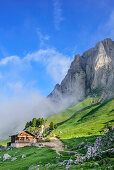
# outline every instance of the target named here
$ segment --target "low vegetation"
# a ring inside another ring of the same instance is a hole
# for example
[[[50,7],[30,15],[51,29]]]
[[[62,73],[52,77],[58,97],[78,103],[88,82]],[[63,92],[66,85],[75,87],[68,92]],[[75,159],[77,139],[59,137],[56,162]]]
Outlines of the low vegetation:
[[[8,142],[11,142],[11,139],[9,138],[5,140],[0,142],[0,146],[1,145],[6,147]]]
[[[54,124],[54,122],[51,122],[49,126],[49,130],[52,130],[57,129],[57,124]]]
[[[113,108],[114,104],[114,100],[112,99],[110,100],[105,102],[101,104],[99,104],[95,106],[85,109],[81,111],[75,112],[70,118],[63,122],[59,125],[55,132],[57,136],[59,136],[62,140],[69,139],[76,137],[76,138],[80,137],[84,137],[96,135],[100,135],[104,134],[107,128],[107,126],[111,126],[114,125],[114,120],[113,122],[114,114],[114,110]]]
[[[2,151],[0,154],[0,170],[9,170],[7,169],[14,170],[18,170],[16,169],[22,170],[26,170],[32,165],[37,166],[35,165],[40,165],[40,169],[42,170],[45,169],[45,165],[49,163],[51,164],[55,164],[56,156],[57,156],[56,152],[48,148],[43,148],[29,147],[26,147],[18,149],[16,148],[5,151]],[[3,155],[7,153],[12,157],[9,160],[3,161]],[[14,161],[10,161],[14,158],[18,158]],[[22,158],[23,153],[25,156],[25,158]],[[37,168],[39,168],[38,166]]]
[[[29,128],[30,127],[41,127],[43,124],[44,126],[45,120],[44,118],[40,118],[36,119],[38,118],[33,118],[32,121],[26,122],[25,129]]]
[[[108,134],[101,139],[105,142],[103,145],[103,152],[101,149],[100,153],[102,154],[97,154],[101,157],[96,156],[94,160],[90,159],[83,161],[77,161],[78,157],[81,157],[87,153],[81,152],[78,155],[77,153],[82,150],[83,151],[88,144],[92,144],[93,146],[96,140],[96,136],[92,137],[85,137],[76,139],[72,139],[77,148],[74,148],[71,152],[72,145],[69,149],[69,151],[63,151],[59,152],[59,157],[54,150],[47,148],[43,148],[29,147],[19,148],[21,149],[14,148],[10,148],[6,149],[1,152],[0,153],[0,170],[9,170],[7,169],[16,170],[16,169],[23,170],[31,169],[36,170],[48,170],[46,169],[53,170],[59,170],[57,169],[63,170],[70,169],[68,170],[77,169],[85,169],[89,170],[92,169],[96,170],[100,169],[102,170],[106,169],[113,170],[113,155],[110,150],[111,150],[112,146],[108,144],[109,140],[108,138],[112,138],[113,134],[110,131]],[[5,154],[9,154],[11,157],[7,160],[3,160],[4,153]],[[101,142],[100,144],[98,140],[98,146],[96,147],[102,147]],[[82,143],[83,140],[83,145]],[[107,150],[108,152],[105,151]]]
[[[97,103],[100,97],[95,97],[95,99],[93,97],[89,97],[84,100],[80,102],[74,106],[60,112],[55,115],[53,115],[46,120],[49,122],[60,123],[66,120],[67,120],[73,115],[79,111],[91,105],[93,101],[93,99],[94,99],[94,103]]]
[[[65,170],[67,166],[69,170],[78,169],[95,169],[93,170],[102,169],[108,169],[113,170],[113,157],[112,150],[113,136],[114,116],[114,108],[113,110],[114,103],[114,99],[111,99],[103,103],[99,103],[99,97],[91,98],[93,97],[89,97],[76,105],[57,114],[49,117],[46,122],[43,118],[37,119],[35,118],[31,121],[26,124],[26,129],[32,132],[38,129],[40,129],[42,124],[48,124],[48,131],[45,132],[47,138],[44,139],[45,143],[50,141],[50,136],[54,134],[63,141],[64,147],[64,151],[61,151],[59,157],[56,152],[48,148],[44,148],[26,147],[19,149],[8,149],[10,150],[0,152],[0,170],[4,170],[11,169],[11,170],[18,169],[23,170],[27,169],[33,165],[33,169],[46,170],[44,169],[55,170],[59,169],[61,170]],[[95,145],[96,146],[102,149],[96,154],[99,154],[92,159],[88,158],[83,161],[77,161],[78,158],[82,158],[88,154],[89,155],[88,149],[90,149],[92,155],[95,151]],[[3,155],[7,153],[12,156],[10,160],[3,161]],[[13,157],[18,158],[12,163],[11,161]],[[23,159],[21,158],[24,153],[27,156]]]

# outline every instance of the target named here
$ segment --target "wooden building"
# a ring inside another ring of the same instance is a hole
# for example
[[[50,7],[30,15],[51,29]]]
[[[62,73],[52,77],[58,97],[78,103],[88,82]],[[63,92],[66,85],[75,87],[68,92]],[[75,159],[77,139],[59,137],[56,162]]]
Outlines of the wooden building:
[[[28,131],[24,131],[19,133],[15,135],[12,135],[11,138],[11,143],[20,142],[30,142],[34,141],[34,137],[36,136]]]
[[[23,147],[29,145],[33,143],[36,143],[38,141],[35,139],[35,135],[31,133],[28,131],[23,131],[15,135],[10,136],[11,138],[11,142],[7,144],[9,145],[7,146],[18,147]]]

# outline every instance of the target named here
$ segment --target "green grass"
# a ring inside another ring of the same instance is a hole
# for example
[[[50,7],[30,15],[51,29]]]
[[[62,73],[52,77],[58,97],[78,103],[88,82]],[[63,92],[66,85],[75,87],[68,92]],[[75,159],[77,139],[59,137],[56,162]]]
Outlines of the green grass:
[[[114,167],[113,164],[114,159],[112,158],[108,159],[110,158],[106,158],[105,161],[107,162],[103,164],[103,162],[102,164],[103,160],[97,161],[93,162],[95,161],[87,162],[77,165],[71,165],[73,166],[68,169],[70,170],[77,170],[75,169],[80,170],[91,170],[89,169],[93,170],[91,169],[96,170],[113,170]],[[97,167],[95,167],[94,164],[96,162],[100,165]]]
[[[114,100],[113,99],[101,104],[100,104],[91,108],[85,110],[76,114],[69,119],[64,123],[59,126],[56,131],[56,134],[62,139],[69,139],[75,137],[81,137],[88,136],[99,135],[103,134],[102,130],[104,129],[108,122],[110,126],[114,124],[113,120],[114,118],[114,112],[113,108],[114,104]],[[58,133],[61,131],[63,133]]]
[[[41,128],[37,127],[29,127],[25,129],[29,131],[32,133],[34,133],[34,131],[37,132],[41,131]]]
[[[12,157],[11,159],[4,161],[3,160],[1,157],[0,161],[0,170],[9,170],[7,169],[14,170],[26,170],[32,165],[40,165],[40,169],[45,169],[45,164],[51,163],[49,164],[55,164],[55,160],[57,155],[55,151],[48,148],[44,148],[28,147],[23,147],[25,148],[16,149],[18,148],[11,149],[13,150],[3,151],[0,153],[0,156],[4,157],[2,156],[7,153],[8,154],[12,156]],[[16,157],[18,159],[12,162],[11,161],[12,158]],[[24,153],[26,156],[26,158],[22,159],[21,157]]]
[[[9,170],[7,169],[14,170],[26,170],[32,165],[37,166],[35,165],[40,165],[39,167],[32,169],[35,170],[38,168],[40,169],[38,170],[48,170],[46,169],[52,170],[56,170],[61,169],[59,170],[64,170],[66,169],[66,165],[61,165],[58,163],[56,162],[62,162],[65,160],[69,160],[71,157],[75,162],[76,158],[76,157],[74,153],[62,151],[60,153],[63,155],[59,156],[56,153],[56,152],[48,148],[44,148],[28,147],[29,146],[22,148],[19,149],[15,148],[5,151],[0,152],[0,157],[3,157],[4,154],[9,154],[11,157],[11,159],[5,161],[3,161],[3,158],[0,158],[0,170]],[[107,154],[106,157],[102,159],[95,161],[90,161],[84,162],[78,165],[75,165],[74,162],[70,168],[72,170],[78,169],[82,169],[83,168],[84,170],[89,169],[87,170],[94,169],[94,170],[101,169],[113,169],[113,156],[110,157],[109,158]],[[94,142],[96,138],[96,136],[92,137],[82,138],[75,139],[77,138],[72,139],[72,144],[75,143],[76,145],[83,141],[86,143],[89,142]],[[96,161],[99,165],[99,166],[95,168],[94,164]],[[24,153],[26,156],[23,160],[21,157]],[[12,162],[11,160],[13,158],[15,157],[18,159]],[[50,163],[50,165],[49,167],[45,166],[45,165],[49,163]],[[85,140],[86,139],[88,140]]]
[[[6,140],[0,142],[0,145],[5,146],[7,146],[7,143],[12,141],[11,140],[10,138]]]
[[[74,114],[80,110],[85,108],[86,107],[90,106],[91,101],[92,97],[89,97],[84,100],[80,102],[76,105],[72,107],[67,109],[60,112],[55,115],[52,116],[47,119],[47,122],[51,122],[58,123],[62,122],[68,119]],[[98,101],[99,97],[96,97],[96,103]]]
[[[107,101],[102,104],[92,105],[90,107],[90,103],[91,99],[90,97],[74,106],[59,113],[48,118],[48,122],[54,121],[52,122],[57,123],[58,123],[58,128],[51,133],[55,132],[54,133],[63,141],[64,145],[68,145],[68,149],[65,150],[70,150],[75,151],[74,147],[83,142],[86,144],[84,144],[85,146],[88,142],[93,143],[94,143],[97,137],[98,136],[104,134],[103,130],[105,127],[114,125],[114,99]],[[56,163],[56,156],[57,156],[56,152],[48,148],[47,148],[25,147],[23,148],[17,149],[15,148],[11,150],[5,151],[0,152],[0,156],[3,157],[4,154],[7,153],[12,156],[12,158],[16,157],[18,159],[11,163],[11,159],[5,161],[4,162],[2,158],[0,158],[0,170],[9,170],[7,169],[14,170],[18,169],[21,170],[26,170],[32,165],[40,165],[39,170],[44,170],[48,168],[46,168],[45,164],[49,163],[51,164],[49,168],[48,169],[51,170],[56,170],[58,169],[63,170],[65,169],[65,165],[60,165]],[[78,165],[73,164],[69,170],[78,169],[79,169],[83,168],[84,170],[88,169],[113,169],[113,161],[114,159],[111,157],[106,157],[102,159],[104,160],[98,160],[97,162],[99,163],[99,167],[94,168],[94,161],[86,162],[82,164]],[[58,160],[60,163],[64,160],[68,160],[71,156],[74,161],[76,159],[74,154],[70,154],[64,151],[63,150],[62,154]],[[76,151],[85,154],[86,150],[79,148],[81,149],[76,149]],[[7,140],[0,143],[0,144],[5,146],[8,141],[9,143],[9,140]],[[27,157],[23,159],[21,157],[24,153]],[[105,160],[106,163],[101,163]],[[98,99],[99,98],[96,98],[96,103]]]
[[[62,139],[62,140],[65,146],[66,144],[68,146],[68,150],[76,150],[71,148],[75,147],[81,143],[84,142],[84,146],[85,145],[89,142],[90,143],[94,143],[96,139],[98,136],[90,136],[86,137],[82,137],[76,138],[76,137],[68,139]]]
[[[57,129],[53,131],[63,142],[66,146],[67,144],[69,148],[70,149],[80,143],[83,142],[85,137],[89,139],[90,136],[90,141],[88,141],[89,143],[93,139],[94,142],[96,138],[96,136],[101,135],[105,133],[103,130],[105,127],[114,125],[114,99],[109,100],[101,104],[94,105],[91,107],[90,105],[89,107],[90,101],[92,99],[88,98],[86,99],[77,105],[71,108],[67,109],[62,112],[57,114],[52,117],[51,117],[47,119],[52,121],[57,120],[55,119],[59,118],[59,125]],[[63,118],[63,114],[65,118],[65,112],[67,115],[67,119]],[[68,112],[70,116],[68,118]],[[63,120],[63,122],[60,121]],[[70,112],[71,110],[71,114]]]

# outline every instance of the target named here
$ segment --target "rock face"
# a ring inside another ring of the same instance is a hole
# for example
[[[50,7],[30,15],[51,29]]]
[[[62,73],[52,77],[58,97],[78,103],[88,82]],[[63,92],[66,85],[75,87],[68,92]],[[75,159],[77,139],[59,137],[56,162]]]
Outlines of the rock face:
[[[86,159],[90,159],[95,160],[95,158],[99,158],[98,159],[103,157],[107,155],[106,154],[110,156],[111,155],[114,153],[114,149],[112,143],[113,145],[114,139],[114,130],[112,129],[113,130],[109,129],[111,130],[109,131],[105,134],[101,136],[97,137],[97,138],[93,146],[89,146],[87,149],[87,152],[85,156]],[[106,148],[107,146],[107,150]]]
[[[109,92],[110,89],[111,93],[111,95],[114,90],[113,83],[114,85],[114,42],[110,39],[108,38],[96,44],[96,46],[83,53],[82,56],[78,55],[76,55],[73,62],[72,62],[67,74],[63,80],[60,85],[58,83],[55,87],[53,91],[49,94],[48,98],[49,98],[53,101],[57,102],[66,99],[70,98],[71,104],[74,100],[74,104],[77,101],[94,92],[105,91],[105,93]]]

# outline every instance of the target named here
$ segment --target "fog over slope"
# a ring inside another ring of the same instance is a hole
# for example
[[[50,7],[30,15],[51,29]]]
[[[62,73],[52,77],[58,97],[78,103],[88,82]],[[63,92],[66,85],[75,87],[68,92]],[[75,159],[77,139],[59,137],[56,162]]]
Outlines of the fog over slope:
[[[50,48],[48,49],[39,49],[36,51],[31,53],[27,53],[24,57],[20,56],[7,56],[1,59],[0,60],[0,140],[4,139],[9,137],[8,136],[21,130],[24,128],[26,122],[31,120],[34,117],[43,117],[45,118],[54,113],[57,112],[65,107],[64,103],[61,106],[57,107],[53,104],[43,95],[41,93],[46,91],[45,87],[49,85],[42,84],[45,82],[45,76],[48,81],[50,80],[50,88],[54,82],[60,82],[65,75],[69,67],[71,60],[69,56],[66,56],[54,49]],[[38,67],[43,68],[40,73],[33,64]],[[44,82],[41,81],[43,76]],[[38,87],[42,85],[41,89]]]
[[[11,97],[5,96],[0,97],[0,140],[4,139],[13,134],[23,129],[26,122],[31,120],[34,117],[42,117],[46,118],[51,115],[60,111],[76,103],[90,94],[94,91],[103,89],[107,95],[110,91],[113,96],[114,72],[114,42],[110,39],[106,39],[96,44],[98,45],[85,52],[82,56],[78,55],[75,56],[74,60],[71,64],[70,68],[67,73],[61,84],[57,84],[54,89],[47,98],[41,95],[38,91],[29,90],[25,94],[25,89],[21,88],[21,91],[19,91],[19,95],[15,95]],[[16,63],[18,60],[21,65],[23,61],[27,61],[33,60],[33,56],[35,56],[35,61],[39,61],[37,57],[39,54],[35,55],[29,55],[23,59],[20,63],[20,59],[16,59]],[[57,55],[61,55],[56,52],[56,61],[60,60],[61,57],[65,58],[62,60],[62,66],[64,66],[63,62],[66,58],[63,56],[57,57]],[[55,51],[51,51],[51,59],[55,55]],[[44,58],[44,51],[40,51],[40,52]],[[47,51],[45,51],[45,54],[47,54]],[[68,60],[66,64],[68,65]],[[20,87],[20,84],[17,85]],[[54,67],[55,69],[55,64]],[[59,69],[60,70],[61,66]]]
[[[9,99],[10,98],[5,98],[0,101],[0,114],[1,112],[0,119],[0,140],[6,139],[9,136],[22,130],[23,130],[24,127],[26,122],[31,120],[34,117],[39,118],[37,117],[42,117],[47,118],[47,117],[60,111],[67,107],[68,103],[69,100],[67,99],[60,104],[62,105],[58,105],[55,103],[53,103],[48,99],[42,96],[37,93],[28,94],[28,95],[24,97],[18,97],[16,96]]]

